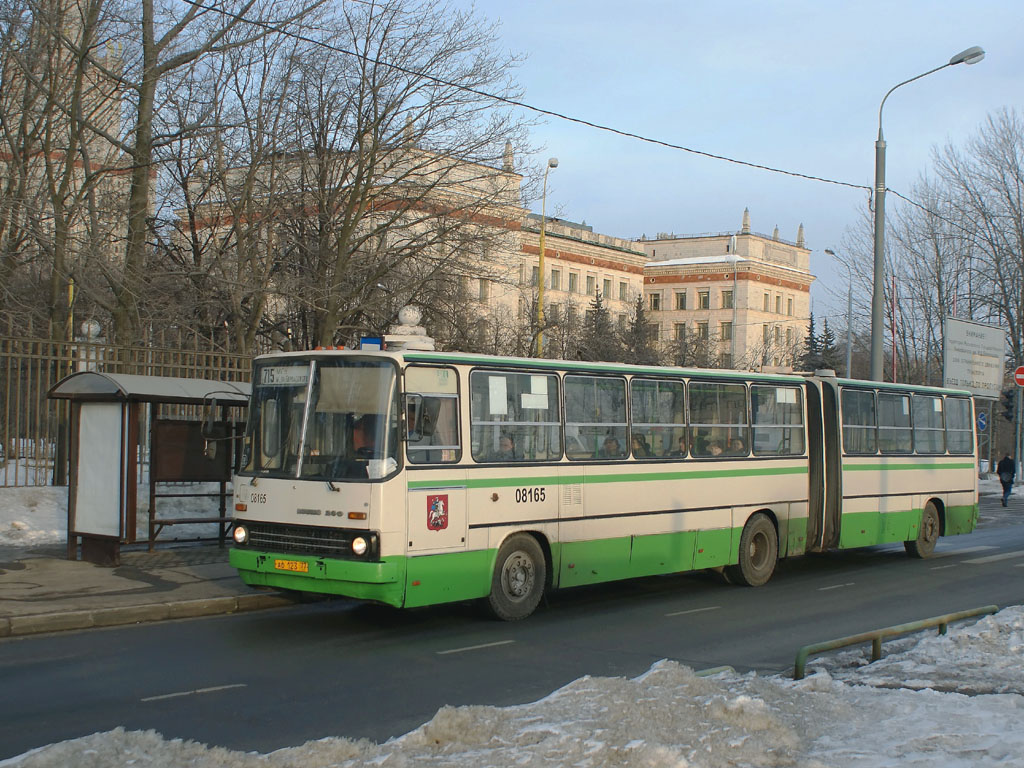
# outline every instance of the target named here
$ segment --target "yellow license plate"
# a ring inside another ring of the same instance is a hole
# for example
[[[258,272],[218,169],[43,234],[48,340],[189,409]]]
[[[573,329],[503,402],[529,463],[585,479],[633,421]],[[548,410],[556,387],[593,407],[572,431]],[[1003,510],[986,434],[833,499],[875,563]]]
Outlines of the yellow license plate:
[[[277,570],[296,572],[308,573],[309,567],[308,562],[289,560],[274,559],[274,568]]]

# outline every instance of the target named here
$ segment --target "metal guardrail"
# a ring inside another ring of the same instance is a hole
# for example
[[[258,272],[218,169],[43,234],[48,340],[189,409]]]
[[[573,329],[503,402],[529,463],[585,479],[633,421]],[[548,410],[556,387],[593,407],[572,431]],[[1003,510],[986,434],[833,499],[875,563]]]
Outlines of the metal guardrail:
[[[982,615],[995,614],[999,609],[994,605],[981,607],[885,628],[801,647],[797,652],[794,669],[794,680],[804,679],[806,663],[810,654],[837,649],[869,641],[872,643],[871,661],[878,661],[882,655],[881,650],[882,640],[888,638],[937,626],[941,635],[945,635],[950,622]]]

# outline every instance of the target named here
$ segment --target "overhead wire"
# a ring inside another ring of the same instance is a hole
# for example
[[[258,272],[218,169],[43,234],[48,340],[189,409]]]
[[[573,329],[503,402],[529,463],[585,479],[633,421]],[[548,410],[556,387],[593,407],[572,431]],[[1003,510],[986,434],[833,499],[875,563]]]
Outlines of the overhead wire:
[[[341,54],[358,58],[368,63],[389,68],[402,73],[422,78],[436,84],[470,93],[492,101],[627,138],[737,165],[798,178],[868,191],[873,189],[869,186],[784,169],[722,155],[643,135],[635,132],[617,128],[549,109],[533,105],[526,102],[457,83],[425,72],[419,71],[303,35],[266,21],[252,19],[225,9],[205,5],[197,0],[182,0],[188,4],[203,10],[216,12],[240,22],[263,28]]]
[[[775,167],[707,151],[617,128],[531,104],[526,102],[457,83],[431,74],[406,67],[301,34],[269,21],[254,19],[222,8],[205,5],[197,0],[182,1],[203,11],[212,11],[240,22],[258,27],[341,54],[358,58],[368,63],[389,68],[402,73],[422,78],[436,84],[470,93],[492,101],[623,137],[745,167],[797,178],[867,191],[869,195],[869,209],[873,209],[874,187]],[[892,188],[886,187],[886,191],[929,214],[953,225],[957,223]]]

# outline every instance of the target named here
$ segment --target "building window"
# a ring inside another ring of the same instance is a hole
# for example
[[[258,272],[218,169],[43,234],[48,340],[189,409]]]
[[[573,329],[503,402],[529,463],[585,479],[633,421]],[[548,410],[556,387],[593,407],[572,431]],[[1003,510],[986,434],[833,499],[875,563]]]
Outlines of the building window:
[[[775,300],[775,314],[782,314],[782,299],[781,295],[776,295]]]
[[[763,343],[766,344],[770,341],[770,332],[768,324],[763,324]]]
[[[560,270],[553,269],[551,270],[550,285],[551,290],[561,290],[560,281],[561,274]]]
[[[732,334],[733,326],[732,322],[722,322],[720,326],[720,337],[722,341],[732,341]]]
[[[546,307],[546,317],[548,321],[554,324],[559,323],[561,314],[560,305],[556,304],[551,304]]]
[[[484,302],[488,301],[489,295],[489,284],[486,278],[479,278],[478,295],[479,301]]]
[[[727,368],[732,368],[732,357],[731,353],[724,352],[719,354],[719,367],[729,369]]]
[[[595,295],[596,291],[596,277],[592,275],[588,275],[586,278],[586,293],[591,296]]]
[[[569,293],[578,293],[579,291],[578,285],[579,275],[575,273],[569,273]]]
[[[651,311],[660,311],[661,307],[661,303],[660,301],[661,297],[660,293],[653,293],[649,295],[650,301],[650,307]]]
[[[604,279],[603,284],[602,293],[603,297],[607,299],[611,297],[612,289],[612,281],[609,279]]]
[[[701,323],[697,323],[697,335],[699,339],[706,340],[708,339],[708,323],[703,322]]]
[[[789,346],[792,342],[792,338],[793,328],[786,328],[786,342]]]
[[[625,332],[626,328],[626,315],[621,313],[617,315],[617,321],[618,329],[620,333]]]
[[[538,282],[539,272],[539,267],[533,266],[531,273],[531,286],[537,286]]]
[[[680,292],[675,292],[675,310],[687,310],[687,295],[685,291]]]
[[[706,310],[710,308],[710,291],[699,291],[698,294],[698,309]]]
[[[686,339],[686,323],[676,323],[674,326],[674,336],[675,340],[680,341]]]
[[[787,316],[793,316],[794,312],[794,303],[792,298],[787,298]]]
[[[774,340],[777,344],[781,342],[781,328],[777,324],[774,328]]]
[[[722,293],[722,309],[732,309],[734,305],[733,300],[733,290],[723,290]]]
[[[648,323],[646,328],[647,334],[647,338],[652,341],[658,341],[660,338],[660,324],[656,323]]]
[[[765,293],[763,297],[763,311],[766,312],[770,311],[770,294]]]
[[[627,301],[627,297],[628,285],[626,282],[619,282],[619,300],[624,302]]]

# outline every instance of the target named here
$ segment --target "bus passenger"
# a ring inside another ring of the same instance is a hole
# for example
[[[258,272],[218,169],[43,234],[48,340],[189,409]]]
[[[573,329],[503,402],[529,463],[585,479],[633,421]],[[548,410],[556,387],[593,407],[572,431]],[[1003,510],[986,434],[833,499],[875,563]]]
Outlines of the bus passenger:
[[[707,454],[714,457],[721,456],[723,452],[722,444],[716,440],[709,443],[708,447]]]
[[[672,451],[669,455],[674,458],[683,457],[686,455],[686,440],[685,435],[680,435],[676,449]]]
[[[509,461],[518,459],[515,452],[515,442],[512,436],[503,432],[499,437],[499,445],[497,453],[492,457],[496,461]]]
[[[609,435],[605,438],[602,449],[598,453],[598,458],[618,458],[622,456],[622,453],[619,442],[614,436]]]
[[[733,437],[729,444],[729,455],[740,456],[746,455],[747,451],[746,450],[744,441],[739,437]]]
[[[634,434],[632,437],[632,449],[634,457],[641,458],[647,458],[652,456],[652,454],[644,436],[640,434]]]

